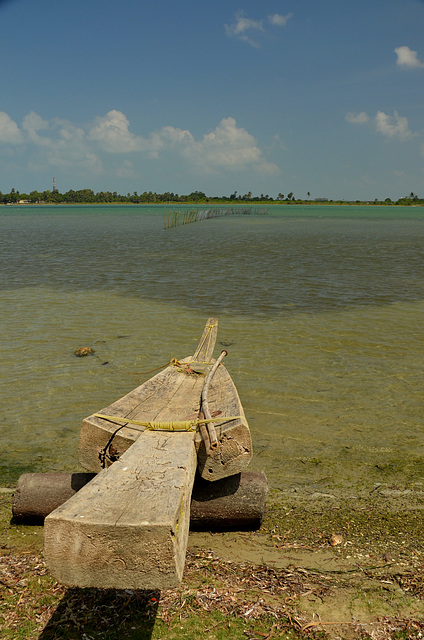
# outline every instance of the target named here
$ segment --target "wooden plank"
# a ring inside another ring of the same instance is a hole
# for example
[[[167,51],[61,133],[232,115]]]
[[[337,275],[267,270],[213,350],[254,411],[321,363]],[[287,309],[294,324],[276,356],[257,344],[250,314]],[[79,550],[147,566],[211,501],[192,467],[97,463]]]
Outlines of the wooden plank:
[[[45,519],[44,551],[47,564],[54,577],[67,586],[137,589],[157,589],[175,587],[182,579],[189,527],[190,501],[196,467],[196,455],[193,432],[169,433],[165,432],[145,431],[117,462],[102,471],[87,485]]]
[[[206,364],[210,363],[212,356],[217,336],[218,328],[218,318],[209,318],[205,326],[203,333],[193,357],[193,361],[198,361]]]

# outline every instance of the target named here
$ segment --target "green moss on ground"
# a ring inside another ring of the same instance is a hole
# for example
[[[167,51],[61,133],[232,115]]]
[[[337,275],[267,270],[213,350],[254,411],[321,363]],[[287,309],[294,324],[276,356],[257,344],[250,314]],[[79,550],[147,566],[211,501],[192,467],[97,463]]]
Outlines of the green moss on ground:
[[[50,576],[42,558],[42,527],[28,527],[11,523],[11,495],[0,495],[0,544],[3,552],[0,562],[0,635],[7,640],[112,639],[127,640],[171,640],[175,638],[218,640],[330,638],[347,640],[363,638],[416,640],[424,636],[424,575],[423,518],[421,508],[405,508],[400,501],[395,505],[359,502],[346,504],[322,497],[306,501],[290,501],[273,492],[269,497],[267,514],[260,532],[208,535],[204,547],[188,549],[184,581],[177,589],[158,591],[111,590],[64,588]],[[268,564],[255,560],[251,550],[259,546],[267,547],[271,560]],[[224,552],[233,537],[245,556],[243,561],[233,559],[230,549]],[[340,537],[331,545],[334,533]]]
[[[263,524],[263,530],[274,536],[279,536],[293,544],[319,546],[328,545],[333,534],[342,536],[344,545],[357,552],[366,551],[375,558],[388,553],[402,556],[421,555],[424,551],[424,511],[421,507],[412,509],[405,501],[358,500],[354,503],[347,501],[339,501],[322,497],[312,500],[288,503],[274,495],[268,501],[266,518]]]
[[[0,494],[0,548],[1,554],[17,553],[28,552],[38,552],[42,549],[43,531],[43,526],[26,526],[14,524],[12,520],[12,506],[13,494],[7,493],[5,494]]]

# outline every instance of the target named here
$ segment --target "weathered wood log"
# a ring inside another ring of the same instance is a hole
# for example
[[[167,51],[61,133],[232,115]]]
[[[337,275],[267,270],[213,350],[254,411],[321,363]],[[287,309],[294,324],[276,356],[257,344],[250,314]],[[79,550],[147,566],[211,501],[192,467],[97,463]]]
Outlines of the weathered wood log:
[[[20,524],[42,524],[46,516],[69,499],[97,475],[92,473],[59,473],[49,472],[47,473],[30,473],[21,475],[18,481],[14,495],[12,506],[13,519]]]
[[[267,479],[263,472],[244,471],[240,474],[219,480],[213,483],[207,482],[197,476],[194,483],[190,511],[190,530],[201,531],[250,530],[259,528],[264,517],[267,491]],[[25,473],[19,478],[13,499],[12,512],[15,521],[20,524],[43,524],[46,516],[69,499],[97,475],[90,473],[50,473]]]
[[[56,579],[68,586],[128,589],[157,589],[174,587],[180,583],[184,567],[189,527],[191,493],[196,470],[197,460],[194,444],[194,432],[173,433],[145,431],[117,462],[102,471],[70,499],[47,516],[44,525],[44,554],[48,568]]]
[[[190,530],[201,531],[250,530],[259,528],[265,514],[266,498],[268,485],[265,473],[244,471],[237,475],[210,482],[198,477],[194,486],[191,503],[190,518]]]

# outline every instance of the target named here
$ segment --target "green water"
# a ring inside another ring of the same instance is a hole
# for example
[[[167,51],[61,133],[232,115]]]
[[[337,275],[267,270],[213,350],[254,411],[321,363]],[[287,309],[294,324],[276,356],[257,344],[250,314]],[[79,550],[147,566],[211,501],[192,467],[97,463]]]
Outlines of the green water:
[[[295,491],[371,491],[377,482],[393,486],[420,486],[424,481],[423,412],[424,209],[384,207],[274,206],[267,217],[226,217],[163,230],[163,207],[126,206],[102,207],[27,207],[0,207],[0,377],[1,387],[0,484],[12,483],[25,471],[78,470],[76,454],[81,419],[121,396],[146,379],[128,372],[146,372],[174,358],[191,354],[208,316],[219,316],[219,342],[224,342],[229,354],[225,362],[239,390],[252,433],[255,453],[252,468],[265,470],[273,487]],[[81,345],[95,348],[94,357],[77,358],[72,354]]]

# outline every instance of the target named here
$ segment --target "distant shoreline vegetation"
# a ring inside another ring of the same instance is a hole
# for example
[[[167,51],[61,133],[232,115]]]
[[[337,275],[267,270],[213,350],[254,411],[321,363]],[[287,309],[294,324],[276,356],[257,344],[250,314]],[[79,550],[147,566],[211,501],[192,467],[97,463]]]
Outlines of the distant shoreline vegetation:
[[[23,204],[179,204],[223,204],[227,203],[236,204],[257,203],[276,204],[287,204],[362,205],[411,206],[424,205],[424,200],[412,192],[407,196],[394,200],[390,198],[369,200],[334,200],[326,198],[311,198],[309,193],[306,199],[298,198],[290,191],[286,196],[280,192],[276,198],[267,195],[253,196],[251,192],[239,196],[236,191],[229,196],[208,196],[200,191],[195,191],[187,195],[180,195],[169,192],[162,193],[148,192],[121,195],[116,192],[104,191],[96,193],[90,189],[72,190],[62,193],[55,189],[41,192],[33,191],[29,194],[21,193],[13,188],[9,194],[3,194],[0,190],[0,204],[6,205]]]

